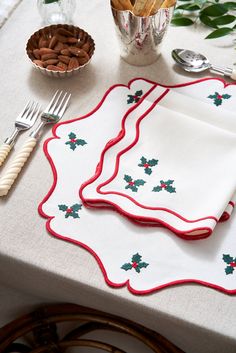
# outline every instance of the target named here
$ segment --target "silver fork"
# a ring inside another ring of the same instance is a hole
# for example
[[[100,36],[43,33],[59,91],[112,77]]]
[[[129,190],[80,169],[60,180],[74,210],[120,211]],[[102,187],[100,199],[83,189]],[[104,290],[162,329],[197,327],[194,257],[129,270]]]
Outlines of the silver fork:
[[[36,144],[41,134],[41,131],[46,124],[52,124],[56,123],[61,119],[64,114],[70,100],[71,94],[61,91],[56,91],[48,106],[41,115],[41,121],[34,131],[32,131],[29,137],[20,150],[10,165],[6,172],[0,180],[0,196],[5,196],[7,194],[24,165],[28,159]]]
[[[26,105],[22,111],[17,117],[15,121],[15,128],[13,132],[4,142],[0,147],[0,166],[1,166],[10,152],[16,140],[16,139],[20,132],[28,129],[32,127],[37,119],[40,111],[40,107],[38,103],[33,102],[29,101]]]

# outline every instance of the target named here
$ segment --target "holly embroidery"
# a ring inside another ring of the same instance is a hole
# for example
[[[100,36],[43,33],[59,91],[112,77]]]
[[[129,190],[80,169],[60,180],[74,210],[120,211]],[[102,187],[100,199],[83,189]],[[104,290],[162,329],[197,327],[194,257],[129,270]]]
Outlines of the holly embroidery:
[[[127,104],[130,104],[135,102],[136,104],[139,101],[143,93],[143,91],[141,90],[137,91],[136,91],[134,95],[128,95]]]
[[[145,184],[147,182],[141,179],[133,180],[131,176],[127,175],[124,175],[124,179],[127,183],[127,186],[126,184],[125,189],[131,189],[133,192],[137,192],[139,187]]]
[[[159,161],[155,159],[148,160],[144,157],[142,156],[140,159],[141,163],[137,165],[140,167],[143,167],[144,168],[144,172],[149,175],[152,173],[152,167],[156,166],[157,165]]]
[[[236,257],[234,258],[232,257],[228,254],[223,254],[223,261],[229,266],[226,266],[225,271],[226,275],[232,274],[233,273],[235,268],[236,268]]]
[[[75,204],[69,207],[67,205],[63,204],[59,205],[58,206],[60,211],[66,212],[65,213],[65,218],[71,217],[76,218],[80,218],[78,212],[82,208],[82,204]]]
[[[65,143],[65,144],[70,146],[70,149],[75,150],[77,146],[81,145],[82,146],[88,143],[86,141],[82,139],[78,139],[74,133],[72,131],[68,136],[70,140]]]
[[[120,268],[126,271],[130,270],[135,269],[135,270],[138,274],[142,268],[146,268],[149,264],[145,262],[141,261],[142,257],[142,256],[137,253],[132,256],[131,262],[123,264]]]
[[[154,187],[152,191],[155,192],[159,192],[163,190],[164,190],[170,193],[176,193],[176,188],[172,186],[172,185],[174,181],[175,180],[168,180],[166,181],[160,180],[160,185],[159,185],[155,187]]]
[[[224,99],[228,99],[232,96],[228,94],[224,94],[222,95],[217,92],[216,91],[214,95],[208,95],[210,96],[206,97],[214,100],[214,104],[217,106],[221,105]]]

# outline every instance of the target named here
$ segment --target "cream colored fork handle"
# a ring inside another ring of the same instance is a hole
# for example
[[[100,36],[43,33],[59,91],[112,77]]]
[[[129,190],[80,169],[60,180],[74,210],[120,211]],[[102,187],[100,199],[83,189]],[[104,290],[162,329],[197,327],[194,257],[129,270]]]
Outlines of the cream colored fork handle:
[[[32,137],[29,137],[15,157],[6,171],[0,180],[0,196],[6,196],[8,192],[28,159],[36,144],[38,140]]]
[[[0,166],[2,165],[9,153],[12,147],[13,146],[5,143],[1,145],[0,148]]]

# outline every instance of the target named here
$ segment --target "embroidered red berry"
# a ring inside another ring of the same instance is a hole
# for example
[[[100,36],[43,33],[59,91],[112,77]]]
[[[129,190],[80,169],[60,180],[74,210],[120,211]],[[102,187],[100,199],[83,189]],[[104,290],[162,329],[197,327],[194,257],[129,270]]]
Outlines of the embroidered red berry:
[[[230,265],[232,267],[236,267],[236,262],[231,262]]]
[[[134,182],[132,181],[131,180],[128,184],[132,186],[134,185]]]
[[[166,188],[167,186],[167,184],[161,184],[162,189],[163,188]]]
[[[137,262],[133,262],[132,265],[133,268],[135,268],[139,265],[138,264]]]
[[[72,208],[67,208],[66,212],[68,213],[72,213],[73,212]]]

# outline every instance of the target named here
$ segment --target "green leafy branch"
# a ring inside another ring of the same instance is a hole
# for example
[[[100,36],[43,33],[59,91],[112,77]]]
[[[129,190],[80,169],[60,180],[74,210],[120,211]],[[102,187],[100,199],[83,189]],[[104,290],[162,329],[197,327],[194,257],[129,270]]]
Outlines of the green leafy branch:
[[[218,0],[178,0],[173,17],[171,23],[176,26],[189,26],[195,23],[199,22],[210,28],[214,29],[210,34],[205,37],[205,39],[211,39],[221,37],[230,34],[234,33],[236,30],[236,17],[234,14],[236,10],[236,1],[221,2]]]

